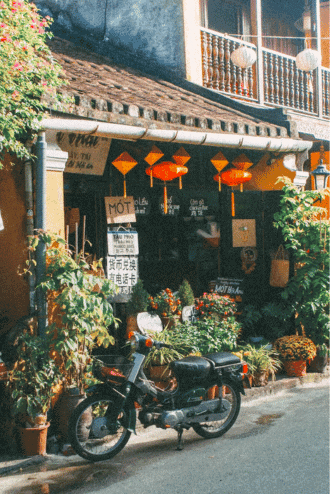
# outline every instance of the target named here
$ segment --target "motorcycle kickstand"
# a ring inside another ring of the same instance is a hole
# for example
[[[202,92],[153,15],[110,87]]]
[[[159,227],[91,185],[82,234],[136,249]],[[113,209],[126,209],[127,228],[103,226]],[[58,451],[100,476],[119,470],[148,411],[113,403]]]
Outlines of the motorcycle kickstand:
[[[176,429],[178,434],[178,441],[177,448],[175,448],[179,451],[183,450],[183,441],[182,437],[183,433],[183,427],[180,427]]]

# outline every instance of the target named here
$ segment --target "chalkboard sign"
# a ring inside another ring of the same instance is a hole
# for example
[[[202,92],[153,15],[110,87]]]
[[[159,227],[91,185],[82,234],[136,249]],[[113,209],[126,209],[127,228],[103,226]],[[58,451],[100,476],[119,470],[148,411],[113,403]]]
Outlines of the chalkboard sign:
[[[217,279],[209,283],[209,289],[214,292],[220,295],[229,295],[230,297],[243,296],[243,279],[221,278],[217,278]]]
[[[147,196],[140,196],[138,197],[134,197],[134,200],[135,214],[141,216],[145,216],[149,215],[151,208],[151,202],[149,197]]]
[[[176,216],[179,214],[180,210],[180,203],[178,197],[172,193],[168,195],[167,200],[167,205],[168,209],[167,216]],[[164,215],[164,199],[163,195],[162,195],[159,200],[159,205],[161,213]]]
[[[189,212],[189,216],[194,217],[201,217],[206,216],[209,210],[209,207],[204,198],[192,198],[190,199]]]

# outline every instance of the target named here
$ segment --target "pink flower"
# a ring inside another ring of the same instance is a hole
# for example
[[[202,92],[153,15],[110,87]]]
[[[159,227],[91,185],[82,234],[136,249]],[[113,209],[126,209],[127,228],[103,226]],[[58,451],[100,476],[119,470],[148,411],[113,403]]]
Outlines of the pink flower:
[[[7,26],[5,23],[1,23],[0,25],[0,29],[1,28],[5,29]]]
[[[0,38],[0,42],[12,42],[12,39],[9,37],[11,36],[5,35]]]
[[[18,91],[16,89],[12,94],[12,98],[16,100],[20,99],[20,95]]]
[[[23,70],[23,66],[18,62],[15,62],[14,66],[13,67],[18,70],[21,71]]]

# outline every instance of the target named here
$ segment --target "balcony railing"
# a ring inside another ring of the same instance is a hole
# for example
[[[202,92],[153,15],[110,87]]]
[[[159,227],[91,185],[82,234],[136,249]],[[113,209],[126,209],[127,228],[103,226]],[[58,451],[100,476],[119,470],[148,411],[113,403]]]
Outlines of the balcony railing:
[[[322,116],[329,117],[330,81],[330,70],[322,67],[322,96],[320,113],[318,106],[318,86],[315,71],[307,73],[296,68],[295,58],[266,48],[262,48],[263,72],[262,80],[263,86],[264,104],[272,106],[291,108],[297,111]],[[232,52],[242,45],[245,45],[256,51],[256,45],[219,33],[206,29],[201,29],[202,49],[203,82],[204,86],[238,98],[260,102],[257,72],[257,64],[244,71],[233,64],[230,58]]]

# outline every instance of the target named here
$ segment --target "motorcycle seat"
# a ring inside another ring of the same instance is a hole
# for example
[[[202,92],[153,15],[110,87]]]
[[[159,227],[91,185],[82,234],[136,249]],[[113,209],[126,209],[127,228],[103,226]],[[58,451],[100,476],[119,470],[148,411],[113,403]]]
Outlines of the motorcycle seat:
[[[207,360],[202,357],[194,356],[189,356],[182,359],[171,362],[170,366],[174,373],[177,378],[180,379],[197,377],[199,379],[205,379],[209,374],[211,370],[211,363]]]
[[[240,358],[236,356],[229,352],[219,352],[217,353],[213,353],[204,355],[204,357],[210,360],[214,363],[216,367],[218,367],[237,364],[241,362]]]

